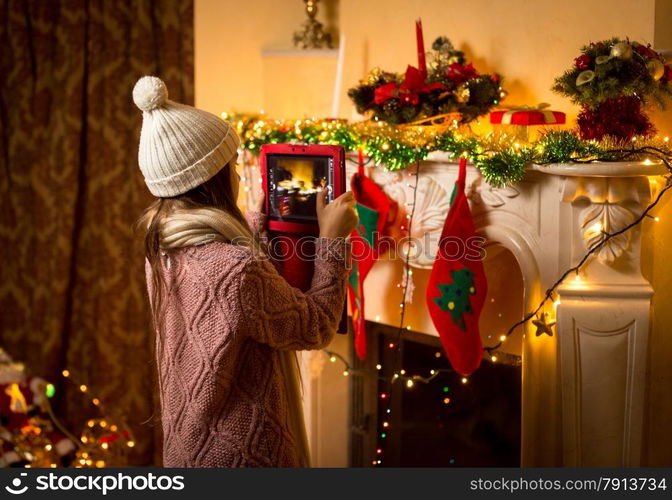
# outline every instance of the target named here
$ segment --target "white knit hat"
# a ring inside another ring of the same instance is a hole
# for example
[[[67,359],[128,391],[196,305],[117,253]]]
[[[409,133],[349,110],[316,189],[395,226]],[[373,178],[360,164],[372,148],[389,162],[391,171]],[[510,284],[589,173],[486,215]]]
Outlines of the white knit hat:
[[[208,112],[169,100],[166,85],[161,79],[153,76],[144,76],[138,80],[133,90],[133,101],[144,112],[139,147],[139,165],[150,192],[157,197],[170,197],[184,193],[210,179],[233,158],[240,143],[240,139],[228,122]]]

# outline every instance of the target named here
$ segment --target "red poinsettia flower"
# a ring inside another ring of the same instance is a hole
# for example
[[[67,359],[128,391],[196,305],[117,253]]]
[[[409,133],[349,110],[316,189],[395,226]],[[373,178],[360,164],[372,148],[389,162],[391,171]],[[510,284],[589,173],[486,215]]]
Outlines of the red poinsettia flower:
[[[377,104],[383,104],[393,98],[399,98],[402,103],[415,105],[419,104],[420,94],[432,91],[438,89],[447,89],[444,85],[437,83],[427,85],[419,69],[409,65],[403,82],[399,85],[392,83],[385,84],[375,89],[374,94],[374,102]]]
[[[589,55],[585,54],[582,55],[574,59],[576,67],[581,70],[585,70],[589,68],[592,61],[592,59]]]
[[[664,67],[664,71],[663,75],[660,79],[661,83],[667,83],[671,81],[672,81],[672,69],[669,65],[665,65]]]
[[[456,86],[461,84],[479,75],[471,62],[465,65],[458,63],[451,63],[446,73],[447,78],[453,82],[454,82]]]
[[[657,58],[658,54],[652,49],[651,49],[650,45],[646,46],[640,44],[636,46],[635,51],[644,57],[651,58]]]

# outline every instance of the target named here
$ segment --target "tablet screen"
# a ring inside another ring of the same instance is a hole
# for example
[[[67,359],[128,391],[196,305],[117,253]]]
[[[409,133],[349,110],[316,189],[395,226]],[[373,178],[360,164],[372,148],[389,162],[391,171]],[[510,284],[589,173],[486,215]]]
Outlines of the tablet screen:
[[[269,218],[273,220],[292,222],[317,223],[316,208],[316,198],[319,191],[329,186],[333,186],[333,158],[329,156],[321,156],[268,154],[266,162],[267,166],[269,207]],[[328,199],[332,200],[331,192]]]

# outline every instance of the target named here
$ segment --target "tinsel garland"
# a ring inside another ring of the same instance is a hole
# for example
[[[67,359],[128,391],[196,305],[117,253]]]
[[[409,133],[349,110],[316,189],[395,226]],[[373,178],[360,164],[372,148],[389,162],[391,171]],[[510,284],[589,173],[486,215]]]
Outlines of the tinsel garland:
[[[521,144],[514,137],[503,134],[476,135],[467,129],[455,127],[440,131],[431,126],[425,127],[392,126],[381,121],[370,121],[351,123],[341,120],[317,119],[289,120],[270,120],[261,115],[229,115],[225,113],[223,117],[230,120],[242,139],[241,147],[257,154],[262,145],[268,143],[317,143],[341,145],[348,151],[362,150],[376,163],[391,171],[404,170],[407,166],[426,159],[431,152],[441,151],[456,159],[464,155],[479,169],[487,182],[496,187],[503,187],[521,181],[530,164],[573,163],[583,163],[593,161],[643,160],[647,158],[645,146],[654,147],[668,155],[672,155],[667,139],[650,139],[635,141],[618,141],[608,137],[600,141],[582,139],[573,131],[545,131],[534,142]]]

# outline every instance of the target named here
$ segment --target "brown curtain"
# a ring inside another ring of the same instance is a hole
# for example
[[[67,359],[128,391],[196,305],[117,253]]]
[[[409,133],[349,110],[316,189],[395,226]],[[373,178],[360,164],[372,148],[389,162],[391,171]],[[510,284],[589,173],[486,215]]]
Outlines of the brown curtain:
[[[166,80],[172,100],[193,103],[193,0],[146,0],[124,1],[88,0],[4,0],[0,5],[0,174],[0,345],[17,361],[25,362],[26,371],[56,383],[55,409],[69,428],[78,432],[87,418],[100,415],[90,401],[95,394],[111,413],[121,412],[135,434],[137,444],[127,461],[131,464],[150,464],[159,461],[160,426],[154,415],[155,384],[151,334],[144,277],[142,244],[133,233],[133,223],[152,199],[145,186],[136,161],[141,114],[132,101],[132,86],[141,75],[154,74]],[[87,396],[60,375],[67,368],[78,382],[90,386]]]

